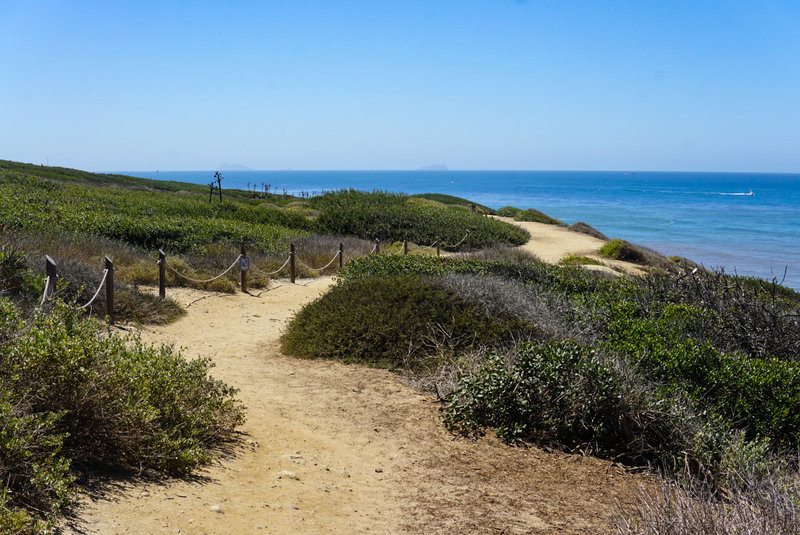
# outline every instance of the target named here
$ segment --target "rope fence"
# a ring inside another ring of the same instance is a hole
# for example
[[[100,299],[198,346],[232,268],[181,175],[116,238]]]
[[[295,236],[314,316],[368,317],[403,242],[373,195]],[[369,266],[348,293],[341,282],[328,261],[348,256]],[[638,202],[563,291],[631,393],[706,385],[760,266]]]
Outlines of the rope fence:
[[[166,254],[162,249],[158,250],[158,261],[159,297],[166,298],[166,270],[184,280],[198,284],[205,284],[218,280],[232,271],[238,263],[241,276],[241,292],[247,292],[247,272],[251,269],[267,277],[278,275],[288,266],[290,283],[295,284],[297,262],[309,271],[321,272],[331,267],[338,260],[338,270],[344,267],[344,248],[342,243],[339,244],[339,249],[325,265],[317,268],[310,266],[297,258],[295,245],[291,242],[289,256],[277,270],[266,271],[251,263],[243,246],[241,252],[225,270],[213,277],[206,279],[197,279],[182,273],[168,264]],[[110,323],[114,324],[114,278],[115,268],[110,258],[106,256],[103,276],[91,299],[86,303],[75,308],[87,310],[97,299],[105,287],[106,293],[106,312]],[[56,262],[49,256],[45,254],[45,287],[38,309],[56,294],[58,279]],[[471,234],[468,229],[466,235],[454,245],[443,244],[439,235],[430,247],[436,247],[436,256],[440,255],[441,248],[456,249],[466,242],[467,251],[471,248],[470,240]],[[379,239],[375,239],[375,244],[367,255],[381,254],[381,244]],[[400,249],[392,254],[404,256],[408,254],[408,241],[404,240]]]
[[[115,319],[114,310],[114,285],[113,281],[115,268],[110,258],[105,256],[105,267],[102,278],[92,298],[86,303],[75,307],[80,310],[86,309],[92,305],[97,299],[104,288],[106,289],[106,311],[110,324],[114,324]],[[49,255],[45,255],[45,269],[46,273],[45,284],[45,288],[41,300],[37,309],[41,309],[47,301],[56,295],[58,276],[56,263]]]
[[[235,265],[244,257],[241,255],[239,255],[228,268],[218,275],[214,277],[207,279],[194,279],[183,274],[168,265],[166,266],[171,272],[180,277],[191,282],[200,283],[207,283],[212,282],[220,278],[225,275],[232,270]]]
[[[90,301],[83,305],[78,307],[80,309],[84,309],[88,307],[96,300],[104,286],[110,270],[106,269],[105,268],[101,282],[96,291],[94,295],[90,300]]]

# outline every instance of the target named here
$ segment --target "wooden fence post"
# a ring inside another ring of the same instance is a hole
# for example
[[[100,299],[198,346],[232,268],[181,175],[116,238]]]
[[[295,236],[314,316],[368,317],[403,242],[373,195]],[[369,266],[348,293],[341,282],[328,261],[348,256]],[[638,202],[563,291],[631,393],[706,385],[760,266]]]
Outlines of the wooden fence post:
[[[46,271],[46,275],[50,280],[49,289],[47,289],[46,298],[49,299],[55,293],[58,276],[56,263],[49,255],[45,255]]]
[[[339,254],[338,252],[339,259],[338,257],[339,263],[339,269],[340,271],[343,267],[343,243],[339,243]]]
[[[105,256],[105,269],[108,270],[106,278],[106,313],[109,319],[109,324],[113,325],[115,323],[114,304],[114,265],[112,260],[107,256]]]
[[[380,241],[377,237],[375,240],[375,254],[380,254]]]
[[[438,234],[436,237],[436,253],[437,257],[440,256],[440,244],[441,242],[440,237]]]
[[[246,255],[246,250],[244,246],[241,249],[240,267],[241,277],[241,291],[245,294],[247,291],[247,271],[249,268],[249,259]]]
[[[292,242],[290,245],[290,281],[293,285],[295,282],[296,273],[295,264],[295,246]]]
[[[467,252],[471,252],[471,232],[468,228],[466,236],[466,240]]]
[[[162,249],[158,249],[159,257],[158,263],[159,269],[159,297],[163,299],[165,296],[165,290],[166,268],[166,254]]]
[[[404,256],[408,254],[408,245],[407,240],[404,240],[403,243],[403,254]]]

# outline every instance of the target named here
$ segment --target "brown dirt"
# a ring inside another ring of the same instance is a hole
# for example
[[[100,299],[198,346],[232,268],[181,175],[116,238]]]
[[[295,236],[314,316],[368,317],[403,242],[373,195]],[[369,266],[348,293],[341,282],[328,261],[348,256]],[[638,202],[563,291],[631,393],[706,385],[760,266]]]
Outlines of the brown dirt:
[[[141,329],[145,341],[183,346],[187,357],[210,356],[217,363],[212,375],[240,388],[240,395],[249,411],[235,452],[226,453],[191,479],[160,482],[116,481],[98,496],[86,497],[77,512],[77,520],[65,533],[109,534],[394,533],[539,533],[582,534],[611,532],[607,519],[617,502],[629,503],[642,476],[631,475],[608,462],[590,457],[546,452],[537,448],[510,448],[491,436],[475,441],[452,436],[443,428],[436,400],[403,384],[398,376],[386,371],[319,360],[303,360],[282,356],[277,345],[280,333],[293,313],[326,290],[332,279],[322,278],[292,285],[282,281],[263,293],[224,295],[189,289],[169,289],[169,294],[187,308],[188,314],[173,325]]]

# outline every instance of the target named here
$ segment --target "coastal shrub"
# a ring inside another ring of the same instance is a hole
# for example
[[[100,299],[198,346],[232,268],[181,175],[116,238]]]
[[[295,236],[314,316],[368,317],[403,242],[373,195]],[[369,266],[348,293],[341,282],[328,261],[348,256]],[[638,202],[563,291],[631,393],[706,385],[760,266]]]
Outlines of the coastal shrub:
[[[456,258],[475,260],[516,263],[543,263],[534,253],[518,247],[491,247],[475,251],[458,253],[452,255]]]
[[[484,205],[472,202],[470,200],[455,196],[438,193],[425,193],[421,194],[416,194],[411,196],[411,199],[424,199],[440,203],[444,205],[450,205],[472,210],[474,208],[480,215],[495,214],[494,210]]]
[[[605,265],[600,261],[589,257],[577,255],[565,255],[559,262],[560,265],[576,266],[583,265]]]
[[[666,257],[648,248],[625,241],[617,238],[606,242],[598,251],[598,254],[607,258],[633,263],[661,270],[667,273],[681,273],[681,265],[671,261]]]
[[[365,192],[350,189],[331,192],[313,198],[309,201],[312,207],[322,212],[315,222],[320,232],[352,235],[367,239],[378,239],[388,242],[407,240],[422,245],[432,245],[439,235],[443,244],[455,245],[463,239],[467,230],[471,230],[471,244],[475,249],[497,245],[520,245],[528,240],[528,233],[517,227],[491,218],[487,218],[457,206],[444,205],[440,207],[423,205],[413,202],[414,198],[403,194],[379,191]]]
[[[675,432],[675,415],[652,403],[644,390],[631,388],[614,368],[603,362],[595,351],[572,342],[522,343],[511,357],[490,352],[479,371],[472,378],[464,378],[459,388],[452,392],[445,408],[445,424],[452,430],[470,435],[479,434],[486,428],[493,428],[499,437],[508,442],[526,441],[625,456],[646,455],[651,458],[658,458],[668,452],[679,451],[684,444],[682,434]],[[637,451],[631,451],[634,443]]]
[[[531,208],[521,210],[514,215],[514,219],[518,221],[522,221],[537,222],[551,225],[555,225],[565,227],[567,225],[557,219],[551,217],[538,210]]]
[[[603,346],[609,350],[625,355],[656,382],[665,382],[685,392],[701,406],[719,414],[742,430],[748,439],[753,440],[766,437],[778,448],[800,448],[800,363],[753,357],[738,353],[728,353],[717,350],[710,342],[699,342],[706,325],[715,318],[706,311],[686,304],[665,306],[659,313],[641,317],[629,304],[621,303],[614,307],[608,326],[608,334]]]
[[[497,210],[496,214],[503,217],[511,217],[518,221],[527,221],[562,226],[567,226],[562,222],[549,216],[538,210],[532,208],[524,209],[525,210],[511,206],[505,206]]]
[[[570,226],[569,225],[569,230],[589,235],[596,238],[600,239],[604,241],[609,241],[609,238],[607,236],[588,224],[583,222],[578,222]]]
[[[6,170],[0,166],[0,196],[5,200],[0,206],[0,219],[10,230],[31,233],[57,232],[101,236],[153,251],[160,247],[183,253],[197,251],[203,245],[215,242],[253,246],[265,251],[275,250],[281,239],[303,236],[314,224],[301,214],[281,209],[259,206],[255,200],[241,199],[227,199],[222,203],[208,203],[203,195],[179,195],[165,191],[106,187],[91,184],[55,181],[42,178],[37,174]]]
[[[13,297],[29,302],[33,300],[44,290],[43,284],[34,277],[29,268],[26,255],[19,249],[10,244],[1,244],[0,249],[0,296]]]
[[[56,301],[49,313],[39,313],[29,322],[23,321],[17,309],[7,299],[0,299],[0,468],[5,490],[0,499],[0,524],[21,526],[35,534],[54,521],[54,515],[68,505],[74,493],[72,468],[90,471],[100,466],[137,471],[151,469],[179,475],[211,460],[211,449],[229,440],[235,427],[243,422],[243,409],[234,396],[236,390],[208,376],[211,362],[201,359],[189,361],[169,346],[155,347],[144,345],[136,335],[122,337],[101,330],[97,322]]]
[[[525,330],[525,324],[510,318],[504,320],[490,317],[457,297],[454,293],[420,276],[404,275],[386,275],[353,280],[338,284],[321,298],[303,307],[290,323],[282,339],[283,350],[287,353],[309,358],[331,358],[392,368],[412,369],[426,366],[427,357],[440,351],[454,352],[480,346],[507,335],[511,332]]]

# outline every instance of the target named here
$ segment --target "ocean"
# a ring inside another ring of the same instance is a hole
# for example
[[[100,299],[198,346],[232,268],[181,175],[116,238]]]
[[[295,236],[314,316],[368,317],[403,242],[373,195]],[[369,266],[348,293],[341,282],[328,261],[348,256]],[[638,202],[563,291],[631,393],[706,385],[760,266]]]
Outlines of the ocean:
[[[507,205],[540,210],[567,223],[586,222],[612,238],[618,237],[653,249],[663,254],[684,256],[711,268],[723,269],[727,272],[783,281],[784,285],[800,290],[800,174],[648,172],[498,171],[223,171],[223,188],[247,189],[248,185],[270,184],[272,192],[297,194],[303,191],[315,194],[342,188],[373,189],[410,193],[442,193],[463,197],[495,209]],[[150,172],[123,172],[129,175],[155,179],[209,184],[215,171],[154,171]]]

